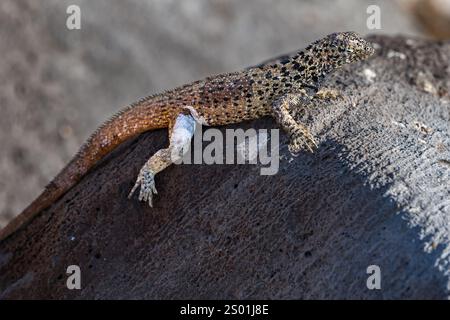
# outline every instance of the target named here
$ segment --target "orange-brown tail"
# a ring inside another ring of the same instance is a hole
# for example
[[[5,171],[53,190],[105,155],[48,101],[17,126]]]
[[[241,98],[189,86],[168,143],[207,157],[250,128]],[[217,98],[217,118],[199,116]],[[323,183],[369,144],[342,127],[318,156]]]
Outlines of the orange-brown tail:
[[[40,212],[48,207],[75,185],[96,163],[120,144],[126,140],[138,134],[149,130],[167,127],[168,123],[169,113],[167,107],[160,105],[153,97],[149,97],[140,101],[118,113],[100,127],[88,140],[81,148],[77,154],[69,163],[46,187],[39,197],[36,199],[20,214],[16,217],[4,228],[0,232],[0,241],[5,239],[14,232],[27,224]]]

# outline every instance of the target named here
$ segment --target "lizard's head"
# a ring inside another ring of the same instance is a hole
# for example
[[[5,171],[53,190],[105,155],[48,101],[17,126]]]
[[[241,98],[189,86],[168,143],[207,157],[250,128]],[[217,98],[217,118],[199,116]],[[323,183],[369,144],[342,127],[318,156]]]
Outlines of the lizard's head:
[[[364,60],[371,56],[375,52],[372,44],[360,37],[357,33],[353,32],[343,32],[339,33],[334,33],[328,36],[327,37],[329,47],[340,59],[344,58],[346,63],[354,62]]]
[[[304,54],[299,54],[298,58],[305,60],[308,65],[315,64],[316,66],[315,72],[324,75],[346,64],[359,61],[364,60],[371,56],[375,52],[372,44],[365,40],[356,33],[354,32],[342,32],[331,34],[322,39],[315,42],[306,48]],[[305,59],[305,55],[309,57],[309,59]]]
[[[298,71],[303,83],[311,87],[317,87],[326,75],[341,67],[346,64],[363,60],[368,58],[374,53],[374,49],[372,45],[357,34],[353,32],[342,32],[331,34],[322,39],[316,41],[295,55],[291,64],[292,72]]]

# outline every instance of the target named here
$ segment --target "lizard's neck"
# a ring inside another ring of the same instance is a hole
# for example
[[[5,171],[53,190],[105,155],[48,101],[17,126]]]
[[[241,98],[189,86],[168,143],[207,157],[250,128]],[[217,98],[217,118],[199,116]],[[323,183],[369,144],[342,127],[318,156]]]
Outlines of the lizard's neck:
[[[300,79],[296,83],[298,86],[315,91],[317,91],[326,76],[345,64],[345,60],[339,57],[335,52],[313,46],[311,46],[291,57],[291,61],[285,65],[289,69],[292,78]]]

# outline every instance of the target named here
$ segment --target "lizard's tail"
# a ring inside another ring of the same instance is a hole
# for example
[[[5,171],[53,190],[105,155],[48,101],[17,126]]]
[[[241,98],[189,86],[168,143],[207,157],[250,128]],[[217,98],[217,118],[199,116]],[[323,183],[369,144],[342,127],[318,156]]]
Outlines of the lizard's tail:
[[[41,195],[39,196],[4,228],[0,230],[0,241],[5,239],[14,232],[29,223],[36,214],[48,207],[75,185],[97,162],[123,142],[128,139],[148,130],[163,128],[168,126],[168,115],[165,108],[142,100],[137,103],[126,108],[118,113],[96,130],[82,147],[73,159],[69,163],[45,188]]]

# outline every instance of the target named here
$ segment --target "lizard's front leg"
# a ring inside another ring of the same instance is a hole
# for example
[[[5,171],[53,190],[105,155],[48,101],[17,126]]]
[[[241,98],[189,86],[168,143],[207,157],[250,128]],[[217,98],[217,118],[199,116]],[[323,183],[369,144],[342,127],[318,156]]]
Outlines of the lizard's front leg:
[[[274,102],[272,108],[274,117],[283,130],[288,134],[290,139],[289,146],[289,151],[293,154],[297,154],[303,149],[308,149],[311,153],[317,146],[317,145],[308,129],[303,125],[295,121],[291,114],[291,111],[296,108],[306,108],[310,102],[310,98],[302,93],[290,93],[281,97]]]
[[[156,152],[145,164],[141,169],[135,184],[127,197],[131,198],[135,190],[140,186],[139,201],[147,201],[152,208],[152,200],[153,194],[157,194],[157,192],[154,179],[156,174],[182,158],[184,153],[188,148],[195,131],[196,123],[195,119],[190,115],[180,114],[176,119],[173,127],[169,129],[170,144],[168,148],[162,149]]]

